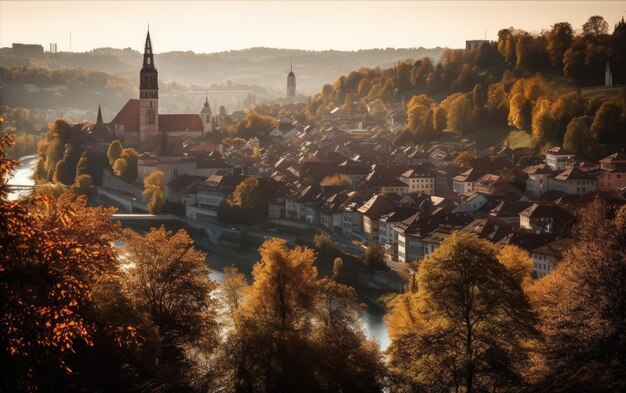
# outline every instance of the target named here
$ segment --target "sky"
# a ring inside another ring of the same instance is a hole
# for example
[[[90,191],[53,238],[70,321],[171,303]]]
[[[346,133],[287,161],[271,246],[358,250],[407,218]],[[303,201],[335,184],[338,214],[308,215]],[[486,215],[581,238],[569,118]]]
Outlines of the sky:
[[[157,0],[135,1],[22,1],[0,0],[0,47],[6,47],[15,42],[42,44],[47,51],[51,42],[57,43],[59,51],[70,51],[70,34],[72,51],[87,51],[98,47],[131,48],[142,51],[148,23],[155,53],[177,50],[208,53],[262,46],[266,47],[315,50],[352,50],[376,48],[440,47],[461,48],[467,39],[497,39],[497,30],[510,26],[537,33],[556,22],[569,21],[578,30],[590,15],[601,15],[608,21],[611,31],[616,21],[626,15],[626,1],[351,1],[161,1]]]

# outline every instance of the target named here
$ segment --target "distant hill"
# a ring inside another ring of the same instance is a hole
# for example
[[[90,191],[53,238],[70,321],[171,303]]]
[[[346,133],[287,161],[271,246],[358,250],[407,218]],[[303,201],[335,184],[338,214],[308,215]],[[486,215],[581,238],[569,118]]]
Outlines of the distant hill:
[[[208,85],[224,83],[229,80],[238,85],[256,85],[275,89],[280,92],[284,89],[291,60],[297,77],[298,92],[305,94],[312,94],[320,90],[321,86],[352,70],[364,67],[389,67],[397,61],[408,59],[416,60],[426,56],[430,57],[437,62],[444,48],[373,49],[354,51],[313,51],[267,48],[251,48],[249,49],[206,54],[197,54],[193,52],[168,52],[156,54],[155,59],[161,81],[182,84]],[[32,68],[48,68],[52,70],[79,68],[103,72],[130,78],[137,78],[141,62],[141,53],[131,49],[101,48],[82,53],[61,52],[56,54],[46,54],[39,58],[14,56],[10,48],[2,48],[0,52],[0,66],[6,67],[21,66]]]

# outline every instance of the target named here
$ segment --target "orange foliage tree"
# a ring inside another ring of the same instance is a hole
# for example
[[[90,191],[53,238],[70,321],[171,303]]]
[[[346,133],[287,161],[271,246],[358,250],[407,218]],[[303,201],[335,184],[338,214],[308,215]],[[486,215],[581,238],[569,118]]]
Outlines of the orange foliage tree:
[[[76,352],[83,348],[92,346],[95,334],[107,334],[121,345],[137,343],[137,334],[133,326],[95,323],[91,316],[93,284],[102,276],[117,269],[117,258],[112,243],[116,237],[116,226],[111,219],[113,209],[87,207],[85,198],[76,196],[69,191],[56,200],[48,197],[38,197],[13,201],[6,200],[8,189],[5,182],[16,163],[4,159],[4,148],[11,142],[4,137],[0,141],[0,265],[0,351],[0,391],[32,390],[39,386],[50,390],[53,380],[72,374]]]

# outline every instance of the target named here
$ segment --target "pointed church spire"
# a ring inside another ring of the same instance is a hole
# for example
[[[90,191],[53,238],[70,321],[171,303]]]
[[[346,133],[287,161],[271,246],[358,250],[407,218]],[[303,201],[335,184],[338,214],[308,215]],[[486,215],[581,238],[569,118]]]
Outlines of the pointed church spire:
[[[292,59],[293,60],[291,56],[290,61],[290,72],[293,72],[293,63]]]
[[[154,59],[153,55],[151,39],[149,29],[149,27],[147,33],[144,48],[143,69],[154,69]]]
[[[100,101],[99,104],[97,118],[96,125],[101,125],[103,124],[103,120],[102,115]]]

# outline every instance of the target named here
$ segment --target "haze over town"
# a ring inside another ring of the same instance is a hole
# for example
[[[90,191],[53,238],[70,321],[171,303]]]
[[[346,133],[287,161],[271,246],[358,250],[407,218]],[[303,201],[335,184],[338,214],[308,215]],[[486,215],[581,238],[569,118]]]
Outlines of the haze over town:
[[[376,48],[446,47],[461,48],[467,39],[497,39],[497,31],[504,27],[513,26],[537,33],[558,21],[565,20],[576,26],[581,26],[590,14],[604,15],[609,24],[613,25],[625,12],[624,3],[619,1],[578,1],[568,2],[566,15],[562,1],[297,1],[297,7],[286,1],[176,1],[174,8],[169,1],[153,1],[146,7],[146,1],[13,1],[1,0],[0,5],[0,46],[9,46],[13,42],[58,43],[58,51],[69,51],[69,35],[72,31],[72,51],[79,52],[104,47],[141,49],[140,43],[128,38],[140,36],[149,23],[153,28],[153,36],[159,43],[157,53],[169,51],[193,51],[197,53],[209,53],[258,47],[316,50],[354,50]],[[103,33],[103,25],[116,27]]]

